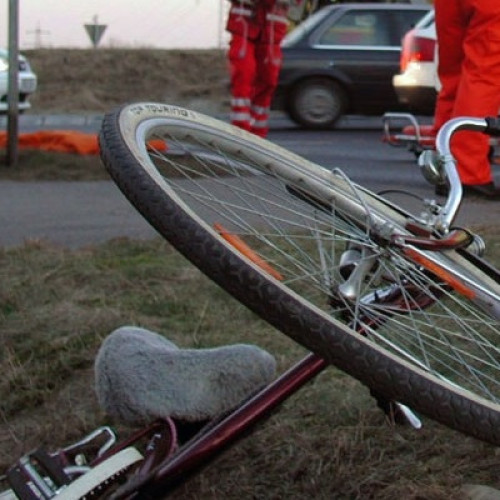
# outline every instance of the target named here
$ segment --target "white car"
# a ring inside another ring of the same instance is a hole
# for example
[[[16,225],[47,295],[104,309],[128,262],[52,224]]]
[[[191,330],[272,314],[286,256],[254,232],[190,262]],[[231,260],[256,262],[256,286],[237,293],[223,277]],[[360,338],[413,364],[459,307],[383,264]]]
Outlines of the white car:
[[[437,73],[437,41],[434,17],[434,10],[431,10],[403,38],[400,65],[400,73],[393,76],[393,86],[400,102],[405,104],[413,113],[433,115],[437,93],[440,87],[440,83]]]
[[[19,55],[19,77],[18,81],[19,89],[19,103],[18,107],[19,111],[24,111],[30,108],[29,97],[37,89],[37,77],[33,72],[27,59],[23,55]],[[0,48],[0,113],[5,113],[8,108],[7,102],[9,73],[9,58],[8,51]]]

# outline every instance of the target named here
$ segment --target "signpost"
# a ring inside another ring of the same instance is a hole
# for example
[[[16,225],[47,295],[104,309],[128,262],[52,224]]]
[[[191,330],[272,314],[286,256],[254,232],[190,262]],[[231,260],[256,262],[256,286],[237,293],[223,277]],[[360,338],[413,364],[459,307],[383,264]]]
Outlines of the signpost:
[[[9,0],[9,41],[8,45],[9,53],[8,86],[7,105],[8,103],[7,120],[7,151],[6,162],[7,166],[13,166],[17,164],[18,160],[19,110],[18,112],[19,96],[19,84],[18,80],[19,62],[18,22],[19,18],[19,11],[18,0]]]
[[[98,19],[95,15],[93,19],[93,24],[85,24],[84,26],[87,33],[92,43],[94,48],[98,48],[97,47],[108,25],[98,24]]]

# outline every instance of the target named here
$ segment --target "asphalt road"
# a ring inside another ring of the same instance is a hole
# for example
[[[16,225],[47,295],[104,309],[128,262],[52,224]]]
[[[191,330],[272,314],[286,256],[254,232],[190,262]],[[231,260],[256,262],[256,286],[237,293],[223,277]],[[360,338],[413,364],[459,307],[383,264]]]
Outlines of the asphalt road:
[[[111,181],[85,182],[22,182],[0,181],[0,246],[10,247],[22,244],[26,240],[41,239],[72,248],[104,242],[109,239],[124,236],[136,239],[153,237],[156,233],[129,204]],[[373,190],[390,189],[410,190],[421,197],[433,197],[432,187],[425,181],[416,164],[415,157],[404,148],[394,148],[382,142],[382,126],[379,118],[348,117],[335,130],[315,132],[300,130],[282,116],[274,116],[271,122],[270,140],[322,165],[332,168],[341,168],[353,180]],[[25,115],[20,119],[20,131],[27,131],[41,129],[75,129],[91,132],[97,131],[100,125],[101,116],[54,116],[40,117]],[[500,220],[500,203],[466,200],[462,206],[458,220],[462,225],[479,224],[497,224]]]
[[[23,182],[1,181],[0,186],[0,246],[10,247],[22,244],[26,240],[45,240],[56,244],[74,248],[103,242],[113,238],[124,236],[132,238],[152,238],[156,233],[131,206],[112,182],[105,181],[91,182]]]

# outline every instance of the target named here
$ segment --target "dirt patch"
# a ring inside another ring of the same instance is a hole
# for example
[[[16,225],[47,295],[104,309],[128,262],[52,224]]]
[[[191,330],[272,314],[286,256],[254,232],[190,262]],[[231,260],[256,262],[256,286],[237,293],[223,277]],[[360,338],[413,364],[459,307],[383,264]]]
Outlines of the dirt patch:
[[[228,69],[225,50],[206,50],[116,49],[42,49],[23,52],[29,59],[33,69],[38,77],[38,88],[31,98],[32,109],[29,114],[70,112],[77,113],[104,112],[118,105],[128,102],[150,100],[172,103],[202,111],[222,111],[227,108],[229,100]]]

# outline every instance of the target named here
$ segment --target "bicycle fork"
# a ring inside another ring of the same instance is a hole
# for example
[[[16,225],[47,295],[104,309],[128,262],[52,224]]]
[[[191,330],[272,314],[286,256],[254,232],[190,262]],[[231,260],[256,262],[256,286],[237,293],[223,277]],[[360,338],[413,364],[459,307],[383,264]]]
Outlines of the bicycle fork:
[[[367,278],[370,273],[375,269],[379,256],[376,252],[366,247],[362,247],[354,245],[350,245],[350,247],[342,253],[339,263],[339,269],[340,275],[346,280],[336,288],[336,292],[344,301],[353,302],[360,294],[362,284]],[[387,400],[383,395],[377,394],[372,391],[371,394],[376,399],[378,404],[392,421],[401,420],[409,424],[416,429],[422,428],[422,422],[412,410],[407,406],[399,402]],[[360,322],[364,326],[357,326],[358,321],[354,321],[353,329],[361,334],[366,336],[364,322]],[[380,295],[374,293],[368,302],[376,302],[380,300]],[[367,302],[366,296],[363,302]],[[399,418],[395,417],[399,412]]]

